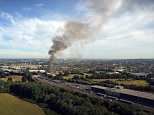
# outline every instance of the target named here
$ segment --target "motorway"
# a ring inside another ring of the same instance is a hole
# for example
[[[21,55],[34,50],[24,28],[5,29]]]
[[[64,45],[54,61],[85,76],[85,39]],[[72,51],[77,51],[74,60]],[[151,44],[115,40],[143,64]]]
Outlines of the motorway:
[[[69,91],[76,92],[84,94],[86,94],[91,97],[97,97],[95,98],[105,99],[111,102],[114,101],[119,101],[125,103],[131,104],[135,104],[139,106],[144,106],[146,110],[150,110],[150,111],[152,110],[153,112],[153,108],[142,105],[134,103],[135,102],[130,102],[126,100],[122,100],[120,99],[116,100],[118,99],[114,97],[101,94],[98,94],[92,91],[91,89],[91,85],[87,85],[75,83],[68,82],[60,80],[52,80],[48,78],[42,77],[36,77],[33,79],[39,82],[47,84],[51,86],[62,88]]]
[[[85,94],[92,95],[94,96],[94,92],[91,91],[91,86],[90,85],[86,85],[75,83],[68,82],[60,80],[52,80],[48,78],[42,77],[37,77],[33,79],[36,79],[34,80],[44,83],[49,84],[49,85],[65,89],[73,92],[77,92]]]

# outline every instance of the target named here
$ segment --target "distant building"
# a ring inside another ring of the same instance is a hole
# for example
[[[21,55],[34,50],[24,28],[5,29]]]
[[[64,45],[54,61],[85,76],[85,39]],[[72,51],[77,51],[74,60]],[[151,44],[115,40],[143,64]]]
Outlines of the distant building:
[[[45,73],[47,71],[43,70],[30,70],[28,71],[34,73],[32,72],[37,73],[39,72],[40,73]]]
[[[138,78],[147,78],[147,77],[149,73],[129,73],[132,75],[136,76]]]

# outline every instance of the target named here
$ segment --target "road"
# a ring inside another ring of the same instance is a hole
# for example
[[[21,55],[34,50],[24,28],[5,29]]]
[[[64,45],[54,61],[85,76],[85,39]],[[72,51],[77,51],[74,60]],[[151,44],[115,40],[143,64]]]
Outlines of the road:
[[[65,89],[73,92],[77,92],[85,94],[92,95],[94,96],[95,95],[91,90],[91,86],[90,85],[86,85],[74,83],[72,83],[60,80],[52,80],[48,78],[40,77],[35,77],[37,78],[33,78],[36,80],[43,83],[49,84],[49,85]]]
[[[88,95],[88,96],[93,97],[99,98],[105,100],[103,99],[110,101],[110,102],[115,101],[121,102],[129,104],[135,104],[139,106],[143,106],[146,108],[144,109],[149,111],[153,110],[152,111],[154,110],[150,108],[152,107],[149,107],[142,105],[132,102],[125,100],[118,99],[111,96],[107,96],[107,95],[105,96],[101,94],[101,95],[96,93],[91,90],[91,85],[87,85],[75,83],[68,82],[60,80],[52,80],[48,78],[42,77],[37,77],[33,79],[39,82],[47,84],[51,86],[62,88],[69,91],[76,92]]]

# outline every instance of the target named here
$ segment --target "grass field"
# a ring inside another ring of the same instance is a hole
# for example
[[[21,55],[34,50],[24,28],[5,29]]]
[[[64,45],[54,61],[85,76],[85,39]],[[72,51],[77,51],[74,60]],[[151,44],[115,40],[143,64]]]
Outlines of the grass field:
[[[69,75],[67,76],[62,77],[65,79],[63,80],[69,80],[73,78],[73,76]]]
[[[11,76],[3,78],[0,78],[0,80],[7,81],[8,81],[8,78],[12,78],[12,80],[13,82],[22,81],[22,76],[12,75]]]
[[[118,84],[129,85],[142,86],[148,86],[149,85],[147,81],[143,80],[115,80],[114,82]]]
[[[22,100],[16,97],[6,93],[0,93],[0,115],[45,115],[42,109],[36,105]]]

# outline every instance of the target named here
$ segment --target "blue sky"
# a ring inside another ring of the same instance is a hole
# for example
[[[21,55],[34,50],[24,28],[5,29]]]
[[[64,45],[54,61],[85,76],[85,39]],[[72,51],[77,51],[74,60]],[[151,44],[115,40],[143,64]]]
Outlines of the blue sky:
[[[79,21],[84,19],[85,22],[90,19],[87,16],[97,17],[98,14],[91,12],[91,10],[86,7],[86,1],[90,3],[92,1],[96,2],[96,6],[101,1],[106,1],[104,0],[0,0],[0,58],[48,58],[48,51],[52,43],[52,39],[56,34],[61,34],[64,28],[65,23],[69,21]],[[85,42],[76,42],[69,47],[58,55],[58,57],[71,58],[99,58],[103,59],[110,58],[154,58],[154,19],[154,0],[118,0],[121,1],[117,11],[112,14],[103,25],[93,38]],[[93,52],[93,54],[90,53]]]
[[[44,0],[21,0],[1,0],[0,3],[0,10],[1,12],[5,12],[11,15],[18,16],[22,15],[20,16],[27,18],[33,18],[37,17],[38,18],[42,18],[46,16],[50,16],[52,19],[52,13],[57,14],[66,15],[71,16],[75,14],[75,10],[74,8],[77,3],[76,4],[76,0]],[[49,17],[48,19],[50,19]]]
[[[63,0],[53,0],[55,1],[51,0],[21,0],[23,1],[19,0],[2,0],[0,1],[1,5],[0,10],[13,14],[17,13],[16,12],[22,13],[26,12],[25,13],[29,14],[26,11],[26,10],[30,10],[31,11],[31,14],[30,12],[29,15],[31,16],[35,16],[35,12],[36,13],[40,14],[44,12],[42,11],[50,11],[59,13],[63,13],[67,12],[68,13],[72,11],[72,10],[69,9],[73,9],[74,5],[76,4],[76,0],[67,0],[69,1]],[[33,9],[31,10],[30,9]]]

